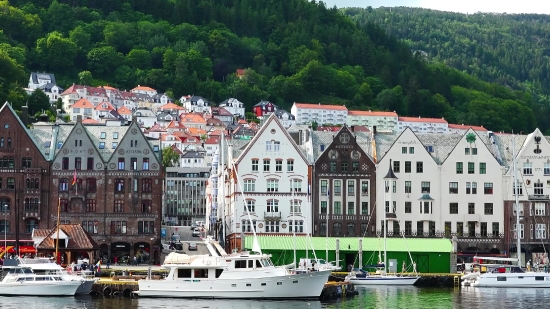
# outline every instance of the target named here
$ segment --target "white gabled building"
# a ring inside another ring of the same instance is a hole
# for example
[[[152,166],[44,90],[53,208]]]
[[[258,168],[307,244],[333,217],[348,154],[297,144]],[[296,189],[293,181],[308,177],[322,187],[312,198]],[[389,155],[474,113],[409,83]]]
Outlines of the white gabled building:
[[[310,124],[315,121],[319,125],[331,124],[335,125],[340,124],[346,124],[348,111],[345,106],[337,105],[317,104],[297,103],[295,102],[291,109],[291,114],[294,115],[296,124]]]
[[[402,117],[398,117],[398,132],[402,132],[404,130],[408,127],[415,133],[448,133],[448,122],[444,118],[440,118]]]
[[[271,114],[256,135],[245,146],[239,141],[230,141],[227,151],[229,155],[227,172],[230,176],[229,192],[225,191],[227,198],[226,223],[228,227],[228,243],[231,249],[240,247],[240,231],[251,232],[251,227],[245,207],[247,204],[257,233],[286,234],[294,232],[305,233],[305,226],[311,226],[312,215],[308,200],[308,187],[310,171],[310,165],[306,157],[274,114]],[[231,143],[235,143],[239,148],[234,150]]]
[[[228,111],[233,115],[236,115],[240,117],[244,117],[245,115],[245,110],[244,103],[234,98],[229,98],[220,103],[219,106],[224,108]]]

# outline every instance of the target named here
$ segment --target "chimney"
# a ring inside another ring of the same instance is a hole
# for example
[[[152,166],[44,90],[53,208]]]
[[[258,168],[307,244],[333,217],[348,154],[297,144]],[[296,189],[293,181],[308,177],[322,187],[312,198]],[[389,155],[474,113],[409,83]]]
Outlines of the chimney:
[[[81,123],[82,121],[82,115],[77,115],[77,123]]]
[[[372,129],[373,127],[373,134],[377,134],[377,126],[373,126]]]
[[[21,120],[26,127],[28,124],[28,106],[22,106],[21,119]]]
[[[355,126],[353,125],[351,125],[351,131],[354,132],[355,132]]]
[[[137,122],[137,116],[136,115],[132,115],[132,122]]]

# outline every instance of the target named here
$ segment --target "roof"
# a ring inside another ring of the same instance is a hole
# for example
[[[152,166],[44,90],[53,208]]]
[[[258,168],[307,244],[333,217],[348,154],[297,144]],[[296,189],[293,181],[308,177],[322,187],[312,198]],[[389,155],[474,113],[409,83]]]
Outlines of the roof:
[[[51,230],[49,229],[38,229],[34,228],[32,232],[32,237],[47,237]]]
[[[244,75],[245,73],[245,69],[237,69],[236,72],[237,75],[240,76]]]
[[[204,143],[205,144],[219,144],[220,138],[218,137],[211,137],[207,139]]]
[[[168,103],[163,105],[157,108],[161,109],[159,110],[184,110],[184,108],[180,106],[173,103]]]
[[[213,117],[216,116],[233,116],[233,114],[228,111],[223,107],[212,107],[211,110],[211,114]],[[216,114],[215,115],[215,110],[218,113]]]
[[[44,73],[36,72],[31,72],[31,78],[33,83],[36,84],[38,83],[38,79],[49,79],[51,84],[56,84],[56,80],[54,74],[50,73],[48,73],[42,72]]]
[[[347,109],[344,104],[343,106],[338,105],[318,104],[300,103],[296,103],[295,101],[294,105],[298,108],[307,109],[315,109],[334,110],[347,110]]]
[[[377,116],[390,117],[398,117],[397,113],[395,112],[378,111],[374,111],[368,110],[370,111],[362,111],[356,110],[354,111],[348,111],[348,116],[373,116],[379,117]]]
[[[97,111],[110,111],[115,109],[112,105],[112,104],[106,101],[101,101],[94,109]]]
[[[186,128],[181,122],[176,120],[173,120],[165,126],[165,129],[184,129]]]
[[[131,91],[135,91],[133,90],[140,91],[155,91],[156,93],[156,90],[152,88],[145,86],[138,85],[138,86],[132,89]]]
[[[123,114],[129,115],[127,114],[132,114],[132,112],[127,108],[123,105],[122,107],[121,105],[121,107],[117,109],[117,112],[121,115],[125,115]]]
[[[274,104],[274,103],[267,101],[263,100],[253,106],[255,107],[259,106],[264,107],[269,104],[273,105],[276,108],[274,109],[278,109],[277,105]]]
[[[70,108],[74,109],[75,108],[89,108],[93,109],[94,107],[94,106],[90,101],[85,98],[81,98],[73,104]]]
[[[193,113],[189,113],[187,114],[182,114],[180,117],[181,122],[185,123],[186,122],[205,123],[206,123],[205,119],[199,114]]]
[[[103,85],[105,86],[100,86],[103,88],[109,90],[113,90],[118,91],[118,89],[114,87],[107,85]]]
[[[22,129],[27,135],[37,148],[42,154],[45,159],[47,159],[47,157],[42,150],[42,146],[46,145],[45,144],[43,140],[37,139],[34,135],[30,134],[31,130],[30,131],[27,127],[21,120],[10,104],[6,101],[3,106],[0,109],[0,115],[6,109],[16,120],[18,122]]]
[[[94,119],[90,118],[87,118],[83,120],[82,123],[85,124],[100,124],[100,122],[99,122]]]
[[[476,126],[468,125],[460,124],[462,125],[456,124],[448,124],[448,128],[451,129],[458,129],[466,131],[471,128],[472,129],[475,131],[488,131],[487,129],[482,126]]]
[[[400,117],[399,116],[398,121],[403,122],[416,122],[435,123],[449,123],[443,118],[431,118],[411,117]]]
[[[208,118],[206,121],[206,125],[209,126],[216,126],[225,127],[225,126],[224,122],[219,119],[215,118]]]
[[[305,250],[312,247],[317,251],[324,251],[327,246],[330,251],[336,251],[336,238],[332,237],[328,238],[324,237],[311,237],[309,242],[307,236],[296,236],[295,243],[293,235],[283,236],[277,236],[257,236],[259,245],[264,251],[293,251],[295,247],[294,242],[297,250]],[[443,238],[408,238],[396,237],[396,238],[386,238],[386,249],[390,252],[419,252],[450,253],[453,249],[452,243],[449,239]],[[362,239],[362,248],[363,252],[377,252],[384,249],[383,240],[375,237],[367,237],[363,238],[355,237],[343,237],[338,238],[340,243],[339,248],[340,251],[350,251],[356,253],[359,251],[359,239]],[[245,236],[245,248],[252,248],[253,236]]]
[[[70,249],[99,249],[99,245],[93,239],[82,227],[80,224],[63,224],[58,226],[60,230],[67,235],[69,240],[67,246],[63,248]],[[57,228],[53,228],[40,244],[38,245],[38,249],[50,249],[55,248],[55,241],[57,232]]]
[[[183,152],[174,144],[171,146],[170,146],[174,152],[175,152],[180,155],[183,155]]]

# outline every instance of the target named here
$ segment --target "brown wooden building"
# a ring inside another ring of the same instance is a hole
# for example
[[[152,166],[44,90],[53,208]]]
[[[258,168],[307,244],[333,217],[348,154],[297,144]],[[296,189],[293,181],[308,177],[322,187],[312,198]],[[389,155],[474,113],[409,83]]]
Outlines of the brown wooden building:
[[[313,199],[314,236],[326,236],[327,225],[328,221],[328,234],[332,237],[347,237],[370,236],[375,235],[376,213],[375,209],[376,193],[376,167],[370,156],[371,140],[368,132],[355,132],[347,126],[343,126],[339,132],[311,132],[314,160],[312,193]]]

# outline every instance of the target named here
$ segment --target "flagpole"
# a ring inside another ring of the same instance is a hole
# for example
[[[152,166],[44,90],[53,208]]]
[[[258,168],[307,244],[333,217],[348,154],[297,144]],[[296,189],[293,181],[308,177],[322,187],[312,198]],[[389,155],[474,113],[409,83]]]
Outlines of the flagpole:
[[[329,263],[328,248],[328,243],[329,225],[329,208],[330,210],[329,204],[330,190],[331,189],[327,188],[327,198],[326,221],[326,236],[325,240],[326,250],[326,261],[327,265]]]
[[[59,262],[58,256],[59,240],[59,234],[60,226],[59,228],[60,222],[60,196],[58,199],[57,219],[57,233],[55,249],[55,254],[56,262],[60,263]]]

